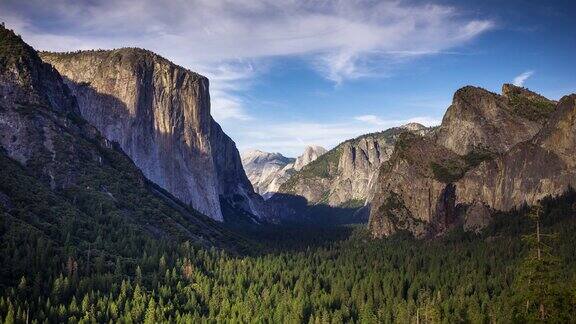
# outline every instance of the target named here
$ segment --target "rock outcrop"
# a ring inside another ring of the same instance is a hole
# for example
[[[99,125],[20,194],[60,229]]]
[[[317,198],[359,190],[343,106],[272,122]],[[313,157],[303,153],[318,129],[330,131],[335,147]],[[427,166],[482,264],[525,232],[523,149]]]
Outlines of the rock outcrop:
[[[379,132],[365,135],[343,142],[293,174],[280,188],[279,192],[270,198],[271,203],[275,206],[274,218],[281,221],[298,222],[334,223],[367,222],[370,208],[369,203],[373,194],[380,165],[389,159],[393,151],[394,145],[401,134],[405,132],[429,136],[433,133],[433,129],[414,123]]]
[[[401,230],[410,232],[418,237],[424,237],[432,233],[441,232],[453,223],[456,217],[454,187],[451,183],[454,178],[459,176],[466,167],[466,161],[455,153],[427,138],[410,133],[404,133],[398,140],[393,154],[390,160],[382,165],[375,190],[375,195],[372,201],[371,216],[369,222],[369,227],[374,237],[380,237],[387,236]]]
[[[64,238],[57,233],[67,233],[75,240],[80,237],[94,241],[96,236],[106,236],[110,233],[97,233],[98,223],[115,224],[126,234],[143,233],[154,238],[190,240],[201,244],[217,245],[224,241],[224,233],[214,221],[185,205],[168,193],[149,181],[117,144],[108,140],[82,117],[76,99],[58,72],[50,65],[43,62],[34,50],[11,31],[0,25],[0,165],[1,180],[0,195],[7,220],[3,235],[15,227],[21,236],[23,225],[33,229],[34,236],[44,236],[49,240],[64,242]]]
[[[369,226],[374,237],[387,236],[403,229],[419,237],[440,235],[455,224],[463,224],[465,229],[477,232],[489,223],[492,210],[510,210],[525,203],[534,204],[544,196],[562,194],[574,181],[570,170],[574,156],[573,139],[575,133],[570,115],[574,111],[573,97],[565,97],[556,109],[556,103],[526,89],[506,84],[499,95],[474,87],[465,87],[457,91],[437,133],[429,139],[417,138],[399,142],[390,161],[381,168],[376,191],[372,204]]]
[[[547,116],[553,109],[555,103],[528,91],[512,85],[504,84],[502,96],[477,87],[468,86],[460,89],[455,93],[452,104],[447,110],[437,134],[437,143],[444,146],[458,154],[464,155],[479,149],[497,153],[508,151],[514,145],[532,138],[539,130]],[[541,102],[545,108],[541,110],[536,109],[529,102]]]
[[[211,122],[210,139],[212,155],[217,177],[218,185],[218,192],[221,202],[232,208],[231,213],[223,213],[224,219],[233,222],[237,212],[245,214],[256,222],[267,218],[267,207],[262,197],[254,191],[253,187],[244,170],[239,152],[233,140],[227,135],[223,131],[213,119]]]
[[[456,183],[457,204],[470,204],[480,201],[494,209],[507,211],[518,207],[524,204],[533,205],[546,196],[558,196],[567,191],[569,187],[576,188],[576,95],[569,95],[561,99],[555,112],[547,123],[533,139],[515,146],[508,152],[494,159],[483,163],[469,172]]]
[[[292,166],[288,166],[289,169],[293,169],[295,171],[300,171],[304,167],[314,161],[327,152],[326,148],[316,145],[312,145],[306,147],[304,151],[301,155],[297,157]]]
[[[210,116],[210,99],[208,89],[208,81],[205,77],[178,66],[155,54],[142,49],[126,48],[112,51],[84,51],[73,53],[42,53],[42,59],[51,64],[65,77],[66,83],[78,100],[81,115],[111,141],[117,142],[148,178],[187,204],[216,220],[223,221],[220,199],[231,199],[233,195],[240,195],[249,202],[245,206],[260,205],[259,197],[253,195],[253,190],[243,171],[238,153],[232,140],[224,134],[219,126]],[[249,209],[250,213],[258,215],[261,211]]]

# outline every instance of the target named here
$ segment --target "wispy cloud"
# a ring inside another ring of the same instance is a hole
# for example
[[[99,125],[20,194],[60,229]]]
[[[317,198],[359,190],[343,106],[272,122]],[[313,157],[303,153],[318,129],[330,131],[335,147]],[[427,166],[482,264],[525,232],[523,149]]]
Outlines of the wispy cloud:
[[[534,73],[534,71],[526,71],[517,76],[513,79],[513,83],[514,85],[522,87],[527,79],[531,77]]]
[[[196,71],[208,77],[210,81],[211,111],[213,117],[217,120],[223,120],[230,119],[247,121],[253,119],[246,110],[242,93],[248,90],[250,82],[257,73],[250,62],[233,62],[229,63],[221,63],[214,65],[198,65]]]
[[[362,115],[354,117],[355,120],[366,123],[366,124],[373,125],[385,128],[389,128],[409,123],[417,123],[421,124],[425,126],[434,126],[439,125],[441,121],[440,119],[426,116],[419,117],[415,117],[405,120],[401,120],[385,119],[375,115]]]
[[[387,66],[402,60],[440,53],[463,44],[495,26],[492,20],[469,18],[453,7],[429,4],[416,4],[405,1],[336,0],[332,1],[220,0],[173,1],[169,0],[109,0],[95,1],[53,0],[48,3],[44,0],[5,0],[0,3],[0,17],[19,32],[35,47],[46,50],[61,51],[94,48],[113,48],[127,46],[136,46],[153,50],[186,67],[205,74],[211,78],[214,115],[220,119],[245,119],[250,117],[238,88],[259,73],[260,59],[279,56],[299,56],[310,62],[310,66],[327,79],[339,84],[347,80],[382,74]],[[254,62],[248,70],[246,61]]]
[[[256,148],[270,152],[275,152],[280,151],[291,156],[296,156],[302,153],[305,147],[309,145],[320,145],[329,149],[343,141],[352,138],[368,133],[380,131],[405,124],[417,122],[427,126],[439,125],[440,119],[428,116],[420,116],[402,120],[396,119],[387,119],[373,115],[363,115],[345,121],[335,122],[295,122],[277,123],[262,125],[256,129],[252,128],[247,128],[240,132],[241,138],[239,147],[242,151]]]

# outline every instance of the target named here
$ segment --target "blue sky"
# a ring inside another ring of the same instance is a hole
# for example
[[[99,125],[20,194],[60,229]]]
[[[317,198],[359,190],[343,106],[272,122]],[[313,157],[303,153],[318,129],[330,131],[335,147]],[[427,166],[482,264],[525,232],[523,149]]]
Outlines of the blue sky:
[[[319,0],[313,1],[279,0],[119,0],[115,1],[31,0],[1,0],[0,19],[23,36],[25,40],[38,49],[60,51],[82,49],[134,46],[150,49],[185,67],[208,76],[211,81],[212,113],[241,150],[252,149],[280,152],[288,156],[297,156],[306,145],[315,144],[329,148],[348,138],[413,121],[430,125],[439,124],[455,90],[470,83],[499,93],[502,82],[516,82],[554,99],[576,91],[576,17],[576,1],[487,0],[483,1],[427,1]]]

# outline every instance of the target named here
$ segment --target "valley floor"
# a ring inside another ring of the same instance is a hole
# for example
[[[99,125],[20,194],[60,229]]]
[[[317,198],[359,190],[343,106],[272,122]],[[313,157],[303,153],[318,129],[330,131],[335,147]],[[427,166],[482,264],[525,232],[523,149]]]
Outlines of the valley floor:
[[[571,194],[561,199],[544,203],[542,232],[556,236],[547,242],[550,259],[531,267],[531,247],[522,237],[535,231],[533,224],[523,211],[498,215],[493,225],[480,236],[456,230],[442,240],[418,241],[400,234],[385,240],[372,240],[363,225],[331,227],[267,227],[251,234],[250,250],[241,254],[196,247],[188,243],[145,242],[141,255],[130,258],[116,257],[115,262],[107,262],[95,252],[91,255],[63,248],[25,253],[25,247],[15,247],[10,259],[4,249],[2,266],[4,272],[19,262],[29,262],[37,266],[14,283],[2,276],[0,315],[5,322],[109,322],[210,322],[379,323],[394,322],[447,323],[466,322],[477,323],[538,321],[543,306],[547,322],[574,322],[576,311],[576,242],[573,238],[576,230],[575,195]],[[66,262],[42,268],[43,258],[58,258]]]

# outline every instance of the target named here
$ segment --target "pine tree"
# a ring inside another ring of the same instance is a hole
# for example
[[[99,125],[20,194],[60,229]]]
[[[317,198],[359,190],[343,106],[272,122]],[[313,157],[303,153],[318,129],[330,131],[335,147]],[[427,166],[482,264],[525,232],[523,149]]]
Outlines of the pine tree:
[[[534,321],[543,321],[549,319],[555,315],[555,311],[554,307],[559,296],[559,290],[557,284],[557,280],[559,275],[560,261],[551,253],[551,247],[544,242],[554,238],[555,234],[543,234],[541,228],[541,216],[542,210],[541,206],[534,206],[528,215],[534,223],[535,227],[535,232],[524,236],[523,239],[528,245],[530,249],[526,257],[520,267],[520,271],[517,280],[518,292],[522,302],[524,310],[518,315],[527,320]]]
[[[142,271],[139,265],[138,265],[136,269],[136,283],[141,285],[142,283]]]
[[[150,297],[150,298],[147,309],[145,315],[144,323],[147,324],[155,324],[156,322],[156,305],[153,297]]]
[[[13,305],[10,303],[8,307],[8,311],[6,317],[4,321],[5,324],[14,324],[15,322],[15,317]]]

